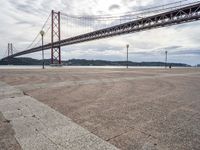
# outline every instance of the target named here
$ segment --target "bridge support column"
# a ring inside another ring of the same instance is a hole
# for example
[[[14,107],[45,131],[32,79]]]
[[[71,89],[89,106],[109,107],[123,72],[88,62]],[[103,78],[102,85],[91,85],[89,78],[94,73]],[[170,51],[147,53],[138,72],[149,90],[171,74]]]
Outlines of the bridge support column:
[[[51,64],[54,65],[61,65],[61,47],[59,46],[54,46],[54,42],[60,42],[61,37],[60,30],[60,12],[55,12],[53,9],[52,11],[52,19],[51,34]]]

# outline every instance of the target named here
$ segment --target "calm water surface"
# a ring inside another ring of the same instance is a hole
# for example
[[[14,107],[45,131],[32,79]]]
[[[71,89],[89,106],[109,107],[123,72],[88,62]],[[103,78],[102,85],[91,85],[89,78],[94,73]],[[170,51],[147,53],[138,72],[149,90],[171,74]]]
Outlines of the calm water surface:
[[[24,66],[9,65],[2,65],[1,67],[0,65],[0,69],[39,69],[43,67],[41,66],[30,66],[22,65]],[[107,69],[112,68],[110,69],[115,68],[120,68],[118,69],[126,68],[126,66],[63,66],[59,68],[109,68]],[[141,66],[137,67],[133,67],[131,66],[128,68],[165,68],[163,67],[153,67],[145,66],[139,67]],[[54,68],[56,67],[46,66],[44,67],[50,69],[50,68]]]

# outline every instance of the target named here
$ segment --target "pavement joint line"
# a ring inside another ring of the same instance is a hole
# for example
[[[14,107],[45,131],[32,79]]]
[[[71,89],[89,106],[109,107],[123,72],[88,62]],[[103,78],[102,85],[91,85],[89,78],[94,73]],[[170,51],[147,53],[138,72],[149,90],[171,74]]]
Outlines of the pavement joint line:
[[[13,86],[16,88],[18,88],[22,90],[27,90],[25,91],[31,90],[47,88],[55,88],[68,86],[85,85],[95,84],[104,83],[120,82],[127,81],[141,80],[146,79],[162,78],[167,77],[186,77],[192,75],[200,75],[200,73],[192,73],[176,74],[172,74],[167,73],[163,74],[159,74],[154,76],[148,76],[130,77],[119,78],[111,79],[105,78],[100,80],[96,79],[85,80],[75,81],[67,81],[52,83],[45,83],[35,84],[31,84],[31,87],[30,84],[24,84]]]
[[[76,150],[80,149],[95,150],[118,150],[115,146],[104,140],[100,138],[95,135],[74,122],[69,118],[61,114],[55,110],[46,105],[31,97],[26,95],[18,97],[19,91],[12,87],[0,81],[0,111],[8,121],[9,120],[15,132],[15,137],[23,150],[33,150],[37,149],[50,150],[58,149],[59,150],[69,149]],[[5,90],[9,90],[9,92],[5,97]],[[19,94],[23,94],[22,90]],[[9,98],[13,96],[15,98]]]
[[[128,131],[130,130],[123,132],[108,139],[105,141],[109,141],[116,138],[121,136],[122,135],[127,133],[131,131]]]

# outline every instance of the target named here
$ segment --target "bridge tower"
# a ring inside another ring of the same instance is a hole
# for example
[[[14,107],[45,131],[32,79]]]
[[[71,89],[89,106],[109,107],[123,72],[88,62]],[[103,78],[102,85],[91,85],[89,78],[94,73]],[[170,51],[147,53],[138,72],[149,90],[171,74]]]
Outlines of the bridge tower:
[[[54,65],[60,65],[61,63],[61,49],[60,45],[58,46],[54,46],[54,42],[60,42],[61,37],[60,30],[60,12],[56,12],[53,10],[52,9],[51,20],[52,18],[51,22],[52,20],[51,25],[51,64]]]
[[[7,52],[8,50],[8,56],[14,55],[13,54],[13,44],[12,43],[8,43],[8,47]]]

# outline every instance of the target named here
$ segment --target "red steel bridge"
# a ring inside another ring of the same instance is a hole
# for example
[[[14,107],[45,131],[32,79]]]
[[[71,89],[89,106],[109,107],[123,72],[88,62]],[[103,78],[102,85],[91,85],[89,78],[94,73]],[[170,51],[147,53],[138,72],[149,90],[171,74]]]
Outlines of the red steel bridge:
[[[167,9],[163,9],[161,12],[157,13],[158,11],[147,13],[151,15],[143,17],[138,17],[127,22],[115,25],[97,30],[90,32],[74,36],[69,38],[61,39],[61,24],[60,26],[61,18],[61,12],[56,12],[52,10],[50,17],[51,21],[51,41],[43,46],[43,49],[46,50],[51,49],[51,64],[61,64],[61,47],[64,46],[75,44],[83,42],[95,40],[105,38],[126,34],[157,28],[175,25],[189,22],[198,21],[200,18],[200,2],[194,2],[186,5],[181,5],[178,7],[168,7]],[[42,51],[42,46],[38,46],[26,49],[20,52],[13,53],[12,44],[9,44],[8,49],[8,56],[2,59],[7,59],[15,57],[40,51]],[[94,20],[97,18],[93,17],[92,19]],[[88,19],[87,17],[83,19]]]

